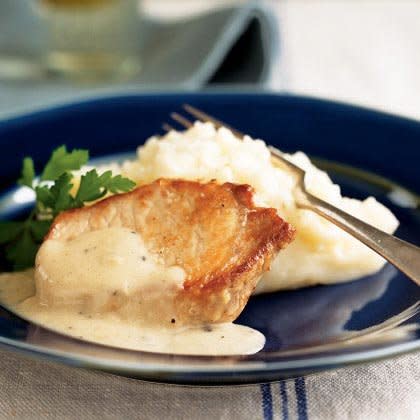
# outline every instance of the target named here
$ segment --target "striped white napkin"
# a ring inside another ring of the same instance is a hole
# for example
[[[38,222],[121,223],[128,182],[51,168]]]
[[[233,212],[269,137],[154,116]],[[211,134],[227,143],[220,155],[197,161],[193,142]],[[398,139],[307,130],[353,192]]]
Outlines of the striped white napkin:
[[[73,368],[49,362],[29,359],[9,352],[0,351],[0,419],[158,419],[260,419],[264,420],[279,419],[323,419],[402,419],[407,420],[420,418],[420,352],[398,358],[363,366],[348,368],[270,384],[220,387],[177,386],[144,382],[103,373]]]

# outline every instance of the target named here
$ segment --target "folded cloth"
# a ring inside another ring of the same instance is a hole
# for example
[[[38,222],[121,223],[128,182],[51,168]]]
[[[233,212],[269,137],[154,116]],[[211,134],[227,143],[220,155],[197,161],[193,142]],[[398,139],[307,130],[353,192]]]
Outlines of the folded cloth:
[[[152,90],[183,89],[192,90],[211,85],[235,85],[262,86],[268,81],[278,47],[277,22],[272,18],[273,14],[258,2],[253,1],[244,5],[220,9],[191,18],[173,21],[159,20],[144,17],[140,23],[139,54],[143,65],[136,79],[128,83],[122,83],[86,85],[43,78],[21,82],[0,81],[0,117],[59,102],[73,100],[94,95]],[[6,56],[14,50],[19,51],[28,57],[41,54],[42,49],[36,33],[42,29],[37,26],[36,19],[22,13],[22,8],[30,6],[14,0],[3,0],[0,6],[0,66],[2,54]],[[25,27],[26,30],[16,34],[16,27]],[[26,41],[32,38],[37,41],[30,43]],[[20,26],[21,15],[25,19]]]
[[[316,374],[305,378],[300,378],[268,384],[218,387],[182,386],[150,383],[82,369],[78,369],[44,361],[28,359],[10,352],[0,351],[0,419],[97,419],[209,419],[291,419],[308,420],[349,419],[418,419],[420,411],[420,352],[376,363]]]

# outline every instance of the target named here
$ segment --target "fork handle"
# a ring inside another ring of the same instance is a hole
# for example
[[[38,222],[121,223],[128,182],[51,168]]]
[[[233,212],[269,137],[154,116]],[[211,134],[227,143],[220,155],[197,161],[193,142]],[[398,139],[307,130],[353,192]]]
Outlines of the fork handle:
[[[325,218],[350,234],[375,251],[405,274],[420,286],[420,248],[416,246],[384,232],[372,226],[349,214],[307,192],[306,192],[297,200],[298,207],[310,210]]]

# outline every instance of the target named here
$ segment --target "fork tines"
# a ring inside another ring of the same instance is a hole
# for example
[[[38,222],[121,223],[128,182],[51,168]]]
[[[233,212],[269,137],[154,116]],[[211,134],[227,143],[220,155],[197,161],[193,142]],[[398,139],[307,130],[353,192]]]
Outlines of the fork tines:
[[[184,111],[188,114],[188,116],[198,120],[202,122],[209,122],[213,123],[216,128],[225,127],[232,131],[235,136],[242,138],[244,134],[230,126],[198,109],[188,104],[184,104],[183,107]],[[170,117],[184,128],[189,128],[194,124],[189,119],[178,113],[174,112],[170,114]],[[176,130],[175,128],[169,124],[165,123],[161,127],[166,131]]]

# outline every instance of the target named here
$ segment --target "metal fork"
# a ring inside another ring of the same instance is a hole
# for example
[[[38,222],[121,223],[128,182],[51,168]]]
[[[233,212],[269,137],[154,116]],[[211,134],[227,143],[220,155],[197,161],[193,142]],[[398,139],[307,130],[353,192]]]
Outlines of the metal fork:
[[[291,162],[276,148],[269,146],[272,157],[287,168],[296,177],[295,197],[297,208],[310,210],[325,218],[359,240],[384,258],[400,270],[420,286],[420,248],[416,246],[384,232],[370,225],[313,195],[305,189],[305,171]],[[237,137],[243,138],[244,134],[221,121],[198,109],[187,104],[182,106],[189,115],[203,122],[212,122],[217,128],[224,127],[229,128]],[[194,124],[187,118],[177,113],[171,113],[171,118],[185,128],[190,128]],[[166,123],[161,126],[167,131],[176,129]]]

